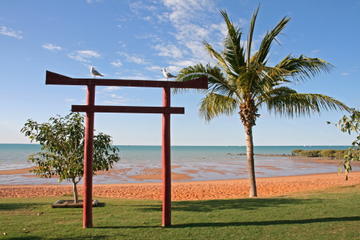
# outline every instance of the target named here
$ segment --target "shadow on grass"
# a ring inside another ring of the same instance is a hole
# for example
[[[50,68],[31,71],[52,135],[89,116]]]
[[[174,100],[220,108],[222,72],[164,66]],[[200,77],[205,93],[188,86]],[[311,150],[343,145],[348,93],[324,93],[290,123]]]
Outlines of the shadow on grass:
[[[125,226],[102,226],[92,227],[95,229],[147,229],[151,228],[155,229],[156,228],[160,229],[163,228],[159,225],[153,226],[129,226],[123,225]]]
[[[195,223],[179,224],[173,225],[167,228],[186,228],[209,227],[220,227],[243,226],[268,226],[272,225],[305,224],[316,223],[335,222],[358,221],[360,221],[360,216],[354,216],[350,217],[335,217],[306,219],[288,220],[277,220],[263,221],[241,222],[217,222]],[[101,226],[94,228],[103,229],[137,229],[158,228],[163,228],[159,226]]]
[[[72,237],[66,238],[67,237],[63,238],[65,237],[57,238],[51,238],[48,240],[80,240],[97,239],[109,239],[109,236],[103,236],[95,235],[97,236],[88,237],[90,236],[76,237]],[[122,235],[118,235],[117,233],[117,236],[124,236]]]
[[[6,238],[9,240],[41,240],[42,238],[35,236],[22,236],[24,237],[20,237]]]
[[[7,211],[23,209],[32,209],[41,206],[48,205],[50,204],[44,203],[0,203],[0,211]]]
[[[9,240],[41,240],[45,238],[34,236],[21,236],[23,237],[6,238]],[[88,235],[83,237],[73,237],[65,238],[67,237],[55,238],[49,238],[49,240],[82,240],[89,239]],[[93,238],[90,239],[108,239],[108,236],[97,236]]]
[[[208,212],[220,210],[229,210],[233,209],[250,210],[255,210],[260,208],[269,207],[277,207],[293,205],[304,204],[315,204],[320,203],[324,200],[318,199],[302,199],[280,198],[270,198],[266,199],[244,199],[222,200],[193,201],[181,201],[172,203],[172,210],[175,211],[200,212]],[[134,205],[141,211],[161,211],[161,204],[157,205]]]
[[[242,222],[226,222],[204,223],[199,223],[179,224],[171,226],[171,228],[176,228],[199,227],[218,227],[241,226],[263,226],[276,225],[299,224],[319,223],[330,222],[337,222],[356,221],[360,221],[360,216],[354,216],[350,217],[337,217],[331,218],[333,217],[323,218],[306,219],[290,220],[280,220],[264,221]]]

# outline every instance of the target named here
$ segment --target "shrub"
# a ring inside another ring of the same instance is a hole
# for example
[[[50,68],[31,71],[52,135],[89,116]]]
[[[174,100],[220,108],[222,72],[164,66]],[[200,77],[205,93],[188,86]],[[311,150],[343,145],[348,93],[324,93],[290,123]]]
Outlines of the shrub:
[[[321,150],[306,150],[308,151],[304,151],[304,156],[311,157],[319,157],[321,156],[320,151]]]
[[[335,157],[337,159],[343,160],[347,150],[338,150],[337,152],[336,150]]]
[[[304,150],[300,149],[296,149],[292,151],[292,155],[295,156],[304,156],[302,155]]]
[[[335,155],[337,151],[336,150],[326,149],[324,150],[322,150],[320,151],[321,157],[330,158],[335,158]]]

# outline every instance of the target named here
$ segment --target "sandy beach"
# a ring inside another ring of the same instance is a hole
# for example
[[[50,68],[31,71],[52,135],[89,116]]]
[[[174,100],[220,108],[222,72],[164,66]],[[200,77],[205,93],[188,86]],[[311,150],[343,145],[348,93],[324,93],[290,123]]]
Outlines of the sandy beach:
[[[348,186],[360,184],[360,172],[352,172],[348,181],[345,181],[343,174],[332,173],[328,174],[319,174],[296,176],[261,178],[257,180],[259,197],[272,197],[288,195],[296,193],[306,192],[318,190],[323,190],[337,186]],[[244,198],[248,196],[248,179],[234,180],[209,181],[175,182],[172,185],[172,200],[176,201],[183,200],[196,200],[219,199]],[[161,183],[129,183],[125,184],[116,184],[94,185],[94,197],[104,197],[124,199],[143,199],[160,200],[161,196]],[[71,185],[0,185],[0,198],[22,198],[54,196],[71,195]],[[81,193],[81,184],[79,188]],[[67,196],[66,198],[71,198],[71,196]]]
[[[215,173],[219,176],[226,176],[232,168],[225,168],[206,167],[189,169],[185,169],[181,172],[176,172],[183,166],[174,164],[172,167],[172,200],[198,200],[217,199],[244,198],[248,197],[248,183],[246,170],[244,169],[241,178],[239,174],[237,179],[215,180],[210,179],[204,181],[195,179],[200,174],[211,174]],[[261,171],[272,170],[280,174],[285,171],[272,163],[257,165],[257,175],[258,197],[272,197],[281,196],[310,191],[323,190],[337,186],[347,186],[360,184],[360,171],[355,171],[351,173],[348,181],[345,181],[344,174],[333,172],[334,173],[302,174],[290,176],[283,176],[267,177],[261,176]],[[125,199],[142,199],[161,200],[161,168],[154,167],[150,168],[144,166],[137,171],[132,172],[132,168],[111,169],[108,171],[103,171],[97,172],[97,176],[113,180],[113,182],[104,184],[98,181],[94,178],[94,196]],[[0,177],[7,179],[13,177],[19,177],[23,179],[22,183],[28,182],[28,185],[8,184],[0,184],[0,198],[21,198],[51,196],[61,197],[68,194],[65,198],[71,198],[72,188],[71,184],[55,184],[29,183],[31,179],[40,179],[39,177],[29,172],[32,168],[22,168],[24,169],[0,170]],[[322,159],[297,158],[291,158],[295,160],[299,167],[313,168],[317,165],[303,165],[303,163],[312,163],[316,162],[330,166],[337,167],[338,161]],[[82,190],[82,184],[79,184],[79,194]],[[56,178],[52,181],[56,183]]]

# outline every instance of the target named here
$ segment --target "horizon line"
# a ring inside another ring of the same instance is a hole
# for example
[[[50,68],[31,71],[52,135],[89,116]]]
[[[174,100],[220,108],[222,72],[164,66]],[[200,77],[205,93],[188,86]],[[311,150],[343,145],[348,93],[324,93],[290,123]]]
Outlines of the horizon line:
[[[270,147],[289,146],[287,147],[296,146],[310,147],[317,146],[352,146],[350,145],[337,144],[333,145],[327,144],[305,145],[303,144],[300,144],[296,145],[254,145],[254,147]],[[185,146],[194,147],[246,147],[246,145],[170,145],[173,147],[182,146],[187,147]],[[161,144],[157,145],[153,145],[135,144],[113,144],[111,145],[118,146],[140,146],[138,147],[145,146],[160,146],[161,148]],[[17,145],[42,145],[39,143],[0,143],[0,145],[12,145],[10,144]]]

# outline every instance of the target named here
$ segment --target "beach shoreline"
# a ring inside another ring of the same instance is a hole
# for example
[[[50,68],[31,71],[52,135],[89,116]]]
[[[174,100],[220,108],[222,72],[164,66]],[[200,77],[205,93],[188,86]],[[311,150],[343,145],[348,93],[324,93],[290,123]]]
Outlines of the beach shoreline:
[[[260,162],[256,165],[256,176],[259,178],[297,176],[319,174],[336,173],[340,162],[336,160],[293,156],[280,160],[275,160],[271,158],[267,160]],[[175,163],[172,166],[172,182],[191,182],[245,179],[248,177],[246,166],[242,162],[234,161],[212,164],[196,165],[192,166]],[[161,182],[162,170],[159,166],[150,167],[142,163],[133,167],[126,165],[122,167],[117,166],[107,171],[98,171],[94,176],[94,183],[101,184],[116,184],[139,183],[147,183],[145,182],[157,183]],[[30,172],[35,167],[27,167],[25,168],[0,170],[0,184],[5,185],[23,185],[24,183],[32,185],[46,185],[50,184],[57,185],[63,185],[67,182],[58,183],[58,176],[52,176],[52,178],[42,178]],[[354,164],[353,172],[360,171],[359,164]],[[290,164],[287,168],[283,168],[285,163]]]
[[[360,172],[352,172],[347,182],[343,174],[335,173],[312,174],[293,176],[269,177],[261,177],[257,179],[258,191],[258,195],[260,198],[284,196],[293,194],[324,190],[334,187],[345,186],[350,186],[360,184]],[[230,199],[248,197],[248,179],[235,179],[231,180],[190,181],[186,182],[172,182],[172,201],[195,200]],[[127,199],[161,200],[161,183],[123,183],[121,184],[94,184],[93,192],[95,197]],[[23,198],[46,197],[54,197],[67,198],[71,199],[71,185],[0,185],[0,198]],[[79,192],[82,193],[82,185],[79,184]]]

